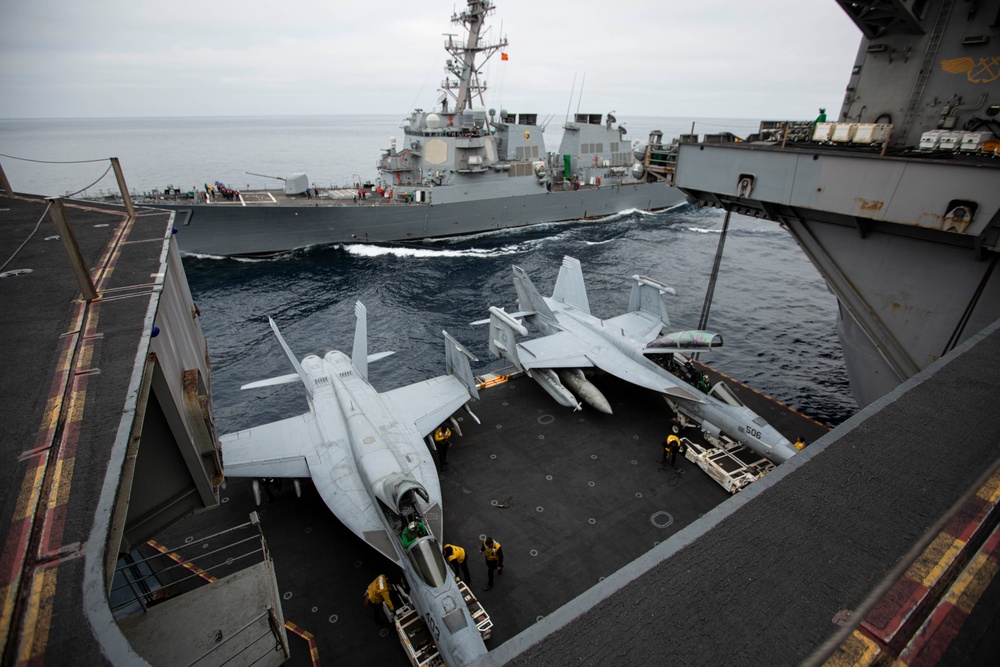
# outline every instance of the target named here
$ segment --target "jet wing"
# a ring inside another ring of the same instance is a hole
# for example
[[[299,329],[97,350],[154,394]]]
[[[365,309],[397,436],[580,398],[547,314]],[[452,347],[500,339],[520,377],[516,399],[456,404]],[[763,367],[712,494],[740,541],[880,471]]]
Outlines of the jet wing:
[[[663,322],[659,319],[644,311],[632,311],[603,321],[603,325],[607,328],[614,328],[619,329],[626,334],[641,341],[646,345],[657,338],[663,326]]]
[[[338,434],[333,442],[324,442],[313,413],[304,414],[219,437],[223,452],[224,469],[226,477],[280,478],[311,478],[317,490],[331,511],[350,529],[393,561],[397,561],[397,556],[388,539],[375,507],[356,468],[345,434]]]
[[[614,348],[610,348],[602,345],[594,348],[588,356],[593,365],[608,373],[633,384],[676,398],[699,403],[704,402],[703,398],[696,393],[689,391],[685,386],[666,370],[658,371],[650,369]]]
[[[594,365],[589,358],[591,348],[583,344],[578,336],[566,331],[562,331],[551,335],[524,341],[517,344],[518,359],[525,368],[573,368],[590,367]]]
[[[304,478],[310,476],[306,457],[322,445],[321,435],[312,412],[301,415],[269,423],[221,436],[220,443],[222,449],[224,473],[228,477],[262,477]]]
[[[402,423],[413,424],[422,438],[450,417],[454,412],[471,399],[469,392],[459,379],[451,375],[446,375],[433,378],[379,394],[386,407],[396,420]]]

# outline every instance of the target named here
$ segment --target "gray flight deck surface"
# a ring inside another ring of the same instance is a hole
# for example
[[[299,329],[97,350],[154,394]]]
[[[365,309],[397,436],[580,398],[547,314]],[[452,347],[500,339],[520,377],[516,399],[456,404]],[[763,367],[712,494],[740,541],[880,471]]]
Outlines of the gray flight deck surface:
[[[457,412],[464,436],[454,435],[441,482],[444,504],[444,541],[467,549],[472,588],[494,621],[493,637],[486,644],[492,650],[642,555],[728,498],[729,494],[693,464],[678,456],[677,465],[684,473],[661,468],[662,442],[670,423],[670,410],[659,396],[603,374],[591,378],[612,402],[613,416],[586,409],[576,412],[556,404],[531,378],[520,377],[483,389],[471,408],[483,423],[477,424],[463,411]],[[272,502],[261,500],[262,529],[273,557],[286,620],[314,636],[320,660],[346,664],[408,664],[395,632],[384,631],[361,601],[367,585],[381,573],[393,577],[395,567],[339,523],[306,480],[300,500],[287,480]],[[229,480],[221,509],[187,519],[160,542],[170,547],[242,522],[255,507],[248,480]],[[740,394],[776,426],[816,440],[827,428],[786,410],[768,411],[768,399],[747,389]],[[506,565],[492,591],[484,592],[488,572],[478,549],[482,535],[490,535],[502,544]],[[311,663],[305,641],[289,634],[294,665]],[[210,552],[217,544],[209,539],[203,548]]]
[[[42,198],[5,198],[0,191],[0,257],[14,259],[3,270],[31,269],[31,273],[0,279],[0,337],[3,353],[3,370],[0,374],[0,428],[3,462],[0,466],[0,483],[4,489],[0,527],[4,541],[3,567],[0,573],[5,613],[18,609],[4,652],[9,656],[28,631],[37,629],[37,644],[28,655],[51,664],[100,664],[100,652],[83,608],[84,556],[126,398],[155,276],[159,270],[171,213],[147,210],[128,226],[127,237],[116,254],[108,252],[125,231],[125,215],[98,205],[67,205],[83,259],[92,269],[100,270],[108,298],[81,311],[80,290]],[[64,402],[85,395],[83,413],[69,416],[65,429],[45,430],[47,410],[65,393]],[[69,361],[60,362],[60,352],[75,350],[77,359],[84,349],[91,354],[89,364],[98,373],[68,374]],[[100,336],[87,336],[81,313],[93,324],[100,317]]]
[[[982,476],[995,469],[1000,453],[1000,423],[997,419],[997,379],[1000,375],[1000,323],[961,347],[971,352],[936,363],[840,426],[835,431],[645,558],[630,565],[606,585],[593,590],[486,659],[483,664],[546,665],[585,662],[589,664],[644,664],[654,655],[679,664],[797,664],[806,659],[834,633],[836,617],[863,607],[870,594],[895,581],[893,568],[914,555],[910,550],[924,538],[947,532],[941,527],[951,508],[983,483]],[[960,614],[954,636],[932,644],[915,664],[936,664],[935,656],[944,658],[943,664],[987,664],[1000,654],[999,578],[990,575],[980,596],[958,606],[975,606],[968,622]],[[998,511],[988,505],[987,532],[995,529]]]

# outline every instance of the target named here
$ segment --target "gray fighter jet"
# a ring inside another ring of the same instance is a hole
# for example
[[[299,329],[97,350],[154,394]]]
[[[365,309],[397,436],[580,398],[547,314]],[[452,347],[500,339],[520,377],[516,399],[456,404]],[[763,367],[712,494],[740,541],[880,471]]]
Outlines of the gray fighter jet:
[[[564,258],[551,299],[541,295],[522,268],[513,266],[513,277],[521,311],[512,313],[490,306],[490,351],[505,358],[531,377],[560,404],[580,410],[581,401],[602,412],[611,414],[611,405],[595,385],[587,379],[581,369],[595,367],[634,384],[661,393],[683,423],[694,422],[713,437],[723,433],[777,464],[798,452],[792,443],[746,406],[721,382],[712,387],[695,388],[696,380],[687,381],[645,357],[650,354],[670,354],[679,371],[685,370],[685,359],[676,353],[721,346],[721,336],[708,332],[675,332],[660,336],[664,326],[669,326],[665,297],[676,290],[658,281],[634,275],[628,313],[604,321],[591,314],[579,260],[568,256]],[[514,336],[529,334],[518,318],[522,318],[543,336],[517,343]]]
[[[446,665],[466,665],[488,652],[441,551],[443,518],[440,484],[434,460],[423,438],[479,394],[470,367],[471,353],[444,331],[447,374],[379,394],[368,381],[368,363],[393,353],[367,354],[366,308],[358,301],[355,308],[357,320],[352,357],[334,349],[321,358],[313,353],[298,361],[271,319],[269,324],[296,373],[243,386],[247,388],[299,381],[305,386],[310,410],[306,413],[220,437],[226,477],[279,478],[310,478],[328,507],[352,531],[400,567],[408,583],[410,599],[425,620]]]

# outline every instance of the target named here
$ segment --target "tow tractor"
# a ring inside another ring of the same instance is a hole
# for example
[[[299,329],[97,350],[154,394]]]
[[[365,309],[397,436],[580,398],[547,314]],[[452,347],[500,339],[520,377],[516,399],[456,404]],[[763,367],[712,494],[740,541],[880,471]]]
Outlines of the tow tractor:
[[[686,437],[680,438],[685,450],[684,457],[697,465],[731,494],[735,494],[770,471],[774,469],[774,464],[747,447],[722,434],[715,436],[706,432],[701,432],[705,444],[696,442]]]
[[[383,609],[387,618],[391,619],[410,662],[413,667],[435,667],[444,664],[424,620],[414,606],[405,590],[397,584],[392,584],[394,591],[401,602],[393,613],[383,601]],[[459,589],[484,642],[491,637],[493,624],[488,614],[465,582],[456,578]]]

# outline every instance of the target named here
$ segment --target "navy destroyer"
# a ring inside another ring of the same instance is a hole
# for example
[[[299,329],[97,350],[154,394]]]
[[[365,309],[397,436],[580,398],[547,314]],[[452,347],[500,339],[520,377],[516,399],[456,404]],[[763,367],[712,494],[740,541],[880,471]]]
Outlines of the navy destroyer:
[[[788,229],[839,300],[838,330],[855,399],[864,407],[917,373],[1000,317],[1000,274],[997,270],[1000,230],[1000,45],[1000,11],[995,4],[941,0],[898,2],[837,0],[863,34],[839,115],[827,122],[765,122],[750,141],[729,141],[721,135],[703,143],[680,143],[674,183],[699,203],[776,221]]]
[[[304,173],[286,176],[281,189],[239,192],[220,183],[206,184],[204,192],[172,192],[151,204],[180,210],[178,242],[184,253],[231,255],[271,254],[309,246],[345,242],[395,242],[461,235],[542,223],[602,217],[630,209],[657,210],[682,202],[685,195],[646,170],[636,159],[625,129],[612,114],[575,114],[564,123],[562,143],[555,154],[547,151],[538,114],[488,110],[482,106],[487,83],[479,74],[489,58],[507,46],[506,37],[490,43],[483,40],[487,17],[495,8],[490,0],[468,0],[465,10],[452,16],[452,22],[464,26],[465,39],[450,34],[445,38],[446,74],[433,110],[416,109],[404,120],[401,145],[393,138],[380,157],[376,182],[360,182],[341,188],[316,189]]]

